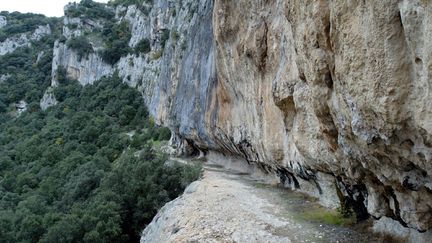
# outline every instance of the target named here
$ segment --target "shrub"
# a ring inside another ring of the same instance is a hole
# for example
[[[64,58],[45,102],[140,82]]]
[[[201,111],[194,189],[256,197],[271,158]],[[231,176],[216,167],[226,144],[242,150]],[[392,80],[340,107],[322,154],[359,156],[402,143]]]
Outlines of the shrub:
[[[132,51],[129,46],[129,42],[131,35],[129,28],[129,23],[126,21],[124,21],[119,24],[110,23],[104,27],[102,34],[106,40],[104,49],[101,53],[101,56],[106,63],[113,65],[118,62],[121,57],[126,55]]]
[[[114,18],[115,15],[113,11],[106,6],[106,5],[102,3],[98,3],[91,0],[82,0],[79,4],[75,5],[70,5],[65,11],[65,16],[72,17],[85,17],[95,19],[99,18],[106,19],[110,20],[110,19]]]
[[[115,41],[112,43],[110,43],[110,46],[105,48],[101,53],[101,56],[104,61],[109,64],[113,65],[119,61],[121,57],[129,53],[130,48],[127,44],[119,40],[120,41]]]
[[[150,42],[147,38],[143,39],[135,46],[135,53],[140,54],[138,53],[142,53],[146,54],[150,52],[151,51]]]
[[[93,48],[91,44],[85,36],[77,36],[79,37],[74,37],[70,39],[67,43],[68,48],[72,49],[72,50],[76,51],[79,59],[80,61],[83,57],[87,58],[89,54],[90,54],[94,52]]]
[[[62,35],[59,39],[59,42],[62,43],[66,43],[67,39],[66,37]]]
[[[6,104],[2,101],[0,99],[0,113],[2,113],[6,111],[7,109],[7,108]]]
[[[1,11],[0,15],[7,17],[7,25],[0,29],[0,42],[4,41],[6,38],[16,34],[34,31],[38,26],[50,24],[52,28],[58,22],[58,18],[48,18],[43,15],[39,14],[25,13],[14,12],[10,13],[5,11]]]
[[[159,131],[159,133],[158,140],[162,141],[165,140],[169,140],[171,137],[171,133],[170,129],[166,128],[161,128]]]

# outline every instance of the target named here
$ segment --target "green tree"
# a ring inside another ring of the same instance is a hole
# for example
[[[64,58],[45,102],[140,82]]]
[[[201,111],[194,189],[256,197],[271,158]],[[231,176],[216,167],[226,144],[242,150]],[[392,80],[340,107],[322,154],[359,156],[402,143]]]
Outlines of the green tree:
[[[119,24],[111,23],[105,26],[103,30],[103,35],[106,40],[105,45],[105,49],[101,52],[101,56],[104,61],[112,65],[119,61],[122,56],[126,55],[131,52],[131,48],[129,46],[129,41],[131,37],[131,33],[129,28],[129,24],[127,21],[123,21]]]
[[[94,52],[93,48],[91,44],[85,36],[77,36],[79,37],[74,37],[67,41],[67,47],[75,51],[76,51],[79,59],[80,61],[83,57],[86,58],[87,58],[89,54],[93,53]]]
[[[135,53],[137,54],[142,53],[146,54],[150,52],[151,50],[150,42],[149,39],[145,38],[138,42],[138,43],[135,47]]]
[[[153,146],[160,139],[169,139],[169,131],[155,126],[143,104],[141,93],[122,83],[118,75],[114,74],[84,88],[75,81],[64,78],[63,82],[54,90],[54,94],[62,94],[59,104],[45,111],[38,109],[26,112],[14,119],[6,118],[0,125],[0,238],[7,242],[136,242],[141,231],[163,205],[181,194],[187,184],[198,177],[199,173],[190,166],[180,165],[165,165],[166,156],[155,150]],[[0,85],[0,97],[8,97],[13,90],[9,91],[7,86]],[[28,80],[30,88],[36,84],[37,80]],[[136,134],[131,138],[126,134],[132,131]]]

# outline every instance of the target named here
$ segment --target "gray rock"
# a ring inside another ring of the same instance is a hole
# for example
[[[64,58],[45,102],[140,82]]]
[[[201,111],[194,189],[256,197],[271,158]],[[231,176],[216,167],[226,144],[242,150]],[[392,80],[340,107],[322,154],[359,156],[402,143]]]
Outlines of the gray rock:
[[[40,106],[42,110],[45,110],[52,106],[54,106],[58,104],[58,102],[55,97],[52,91],[52,89],[48,89],[44,94],[43,97],[40,102]]]
[[[47,26],[40,26],[32,33],[24,33],[9,37],[5,40],[2,42],[0,42],[0,55],[4,55],[13,51],[20,47],[26,46],[30,46],[32,40],[33,41],[38,41],[44,36],[51,34],[51,30],[49,25],[45,25]]]
[[[382,218],[374,222],[373,230],[378,233],[388,234],[398,238],[405,242],[416,243],[428,243],[432,237],[432,231],[424,232],[426,233],[421,233],[413,229],[403,227],[400,223],[390,218],[386,217],[382,217]]]
[[[16,113],[17,111],[17,116],[19,116],[24,112],[27,110],[27,105],[28,105],[26,101],[22,100],[20,101],[16,103],[15,102]]]
[[[114,70],[111,65],[103,62],[102,58],[95,53],[90,53],[88,57],[84,57],[80,59],[77,53],[70,49],[63,43],[56,41],[54,45],[53,55],[52,70],[52,79],[51,86],[58,86],[57,74],[59,68],[65,68],[67,77],[73,80],[78,80],[81,85],[92,84],[103,76],[108,76],[112,74]]]
[[[7,25],[7,18],[4,16],[0,16],[0,28],[2,28]]]
[[[181,1],[155,0],[148,15],[132,6],[115,9],[117,21],[130,20],[132,35],[129,45],[133,47],[144,38],[150,39],[151,53],[125,56],[114,66],[107,65],[94,53],[88,59],[78,60],[77,55],[63,44],[57,42],[54,51],[52,86],[57,85],[55,74],[59,66],[65,67],[69,77],[77,79],[82,85],[91,84],[104,75],[110,75],[117,69],[124,82],[142,92],[145,103],[157,123],[170,127],[173,133],[172,143],[182,152],[195,152],[201,150],[217,151],[242,160],[278,177],[285,186],[302,191],[320,199],[323,204],[334,208],[343,201],[349,203],[361,217],[372,215],[377,218],[392,217],[408,228],[424,231],[432,229],[432,102],[431,59],[432,55],[431,18],[432,6],[425,1],[377,1],[372,4],[359,1],[334,1],[330,3],[318,1],[227,1],[223,0]],[[162,49],[162,36],[169,31],[169,37]],[[64,29],[64,36],[79,35]]]
[[[0,77],[0,83],[4,82],[9,78],[12,76],[9,74],[1,74]]]

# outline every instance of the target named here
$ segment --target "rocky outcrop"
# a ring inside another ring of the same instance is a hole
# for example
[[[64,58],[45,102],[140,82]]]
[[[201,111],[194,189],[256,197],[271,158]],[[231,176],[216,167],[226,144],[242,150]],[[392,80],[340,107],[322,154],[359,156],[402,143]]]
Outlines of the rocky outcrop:
[[[85,32],[98,31],[102,30],[103,26],[103,24],[101,20],[95,20],[87,18],[71,17],[67,17],[66,15],[63,19],[63,36],[68,39],[73,37],[80,36]]]
[[[0,83],[4,82],[12,76],[9,74],[1,74],[0,77]]]
[[[395,224],[393,219],[384,216],[377,220],[373,226],[373,230],[376,232],[386,232],[386,234],[391,235],[396,238],[401,239],[400,241],[408,242],[412,243],[429,242],[432,237],[432,230],[425,233],[420,233],[414,229],[405,227],[400,224]],[[387,241],[390,242],[392,241]]]
[[[158,121],[170,126],[175,134],[203,150],[215,150],[230,155],[240,155],[249,163],[257,164],[270,173],[277,173],[284,184],[322,198],[329,207],[344,204],[355,208],[359,220],[370,215],[376,218],[389,217],[406,227],[424,231],[432,228],[431,134],[430,71],[430,21],[431,5],[424,1],[384,1],[368,4],[357,1],[334,2],[320,1],[232,1],[216,0],[213,6],[211,1],[199,3],[197,15],[200,19],[196,25],[189,25],[192,35],[187,37],[188,51],[170,70],[163,69],[152,94],[153,100],[149,103],[151,111]],[[162,63],[172,63],[173,58],[166,51]]]
[[[144,91],[148,94],[152,94],[153,86],[160,74],[161,60],[157,55],[162,55],[162,49],[160,42],[162,30],[167,29],[167,12],[160,13],[156,11],[145,14],[134,5],[126,7],[120,6],[115,10],[116,14],[116,18],[117,22],[126,21],[129,23],[131,31],[131,37],[129,45],[132,48],[144,38],[152,39],[152,52],[147,54],[130,54],[121,58],[115,65],[111,65],[104,62],[97,51],[105,47],[98,41],[91,41],[94,51],[84,58],[80,58],[75,51],[67,47],[64,40],[63,42],[57,41],[54,46],[52,73],[52,86],[58,85],[57,76],[58,68],[65,68],[67,76],[72,79],[78,80],[82,85],[92,84],[103,76],[112,75],[116,70],[123,80],[130,85]],[[63,35],[66,41],[73,37],[80,36],[86,32],[100,32],[104,26],[102,20],[94,20],[89,18],[71,17],[64,17]],[[75,3],[65,6],[66,11],[70,7],[74,7]],[[163,3],[169,12],[168,5]]]
[[[217,60],[218,80],[224,88],[216,96],[228,97],[224,110],[229,111],[218,116],[218,127],[226,134],[232,134],[233,148],[244,152],[245,158],[250,161],[265,162],[275,170],[287,170],[285,177],[293,177],[294,186],[301,189],[303,183],[310,182],[317,184],[316,190],[321,194],[326,194],[330,191],[320,191],[320,174],[331,175],[343,197],[342,202],[351,204],[357,211],[360,218],[366,211],[375,217],[389,216],[410,227],[425,231],[432,227],[430,162],[431,158],[430,135],[431,107],[428,96],[418,93],[419,84],[427,92],[425,81],[429,71],[420,64],[416,57],[429,64],[428,58],[418,57],[413,46],[416,42],[427,43],[427,39],[417,36],[421,41],[409,36],[410,32],[428,33],[422,27],[430,20],[425,13],[431,7],[410,1],[397,4],[382,1],[369,6],[359,2],[329,3],[322,1],[297,2],[279,1],[257,4],[217,1],[214,10],[215,41],[218,48]],[[252,8],[254,11],[242,12],[242,8]]]
[[[58,102],[53,93],[53,91],[50,87],[44,94],[40,102],[40,106],[42,110],[45,110],[52,106],[54,106],[58,104]]]
[[[16,113],[16,116],[20,116],[21,114],[27,110],[27,106],[28,106],[27,102],[23,100],[21,100],[19,101],[14,104]]]
[[[432,156],[431,37],[432,5],[427,1],[382,1],[371,3],[359,1],[312,1],[282,0],[268,1],[186,0],[179,2],[155,0],[148,13],[143,13],[135,6],[116,8],[117,20],[128,19],[132,31],[131,48],[144,38],[149,39],[152,51],[147,54],[129,54],[112,66],[104,64],[95,53],[82,61],[63,45],[56,42],[55,65],[65,67],[69,76],[77,79],[83,84],[88,84],[117,70],[125,82],[143,92],[145,102],[157,122],[170,127],[174,135],[172,140],[180,149],[194,153],[198,151],[217,151],[228,156],[242,157],[245,163],[253,164],[268,173],[277,175],[285,186],[306,192],[320,199],[322,203],[330,207],[349,206],[355,210],[359,220],[368,217],[391,219],[405,227],[423,232],[432,229]],[[163,47],[161,39],[167,32],[169,36]]]
[[[0,42],[0,55],[5,55],[5,54],[13,52],[15,50],[20,47],[29,46],[31,45],[31,41],[37,41],[41,39],[43,37],[51,34],[51,29],[49,25],[45,25],[47,26],[39,26],[34,32],[30,33],[24,33],[15,35],[8,38],[2,42]]]
[[[81,85],[93,84],[97,80],[104,76],[113,74],[113,70],[111,65],[104,63],[101,57],[95,53],[91,53],[86,57],[81,57],[75,52],[68,48],[66,44],[56,41],[54,45],[53,57],[52,66],[52,79],[51,86],[58,86],[58,74],[59,68],[65,68],[67,76],[71,79],[78,80]]]
[[[7,25],[7,18],[4,16],[0,16],[0,28],[2,28]]]

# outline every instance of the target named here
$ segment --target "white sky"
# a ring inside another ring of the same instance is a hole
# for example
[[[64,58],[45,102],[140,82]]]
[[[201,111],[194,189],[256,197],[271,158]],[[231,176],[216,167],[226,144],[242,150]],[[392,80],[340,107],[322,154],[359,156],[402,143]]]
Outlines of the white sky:
[[[24,13],[29,13],[27,12],[36,13],[40,13],[50,17],[56,16],[57,17],[63,16],[63,8],[67,3],[72,2],[80,2],[80,0],[0,0],[0,11],[7,11],[11,12],[16,11]],[[96,0],[96,2],[108,2],[108,0]]]

